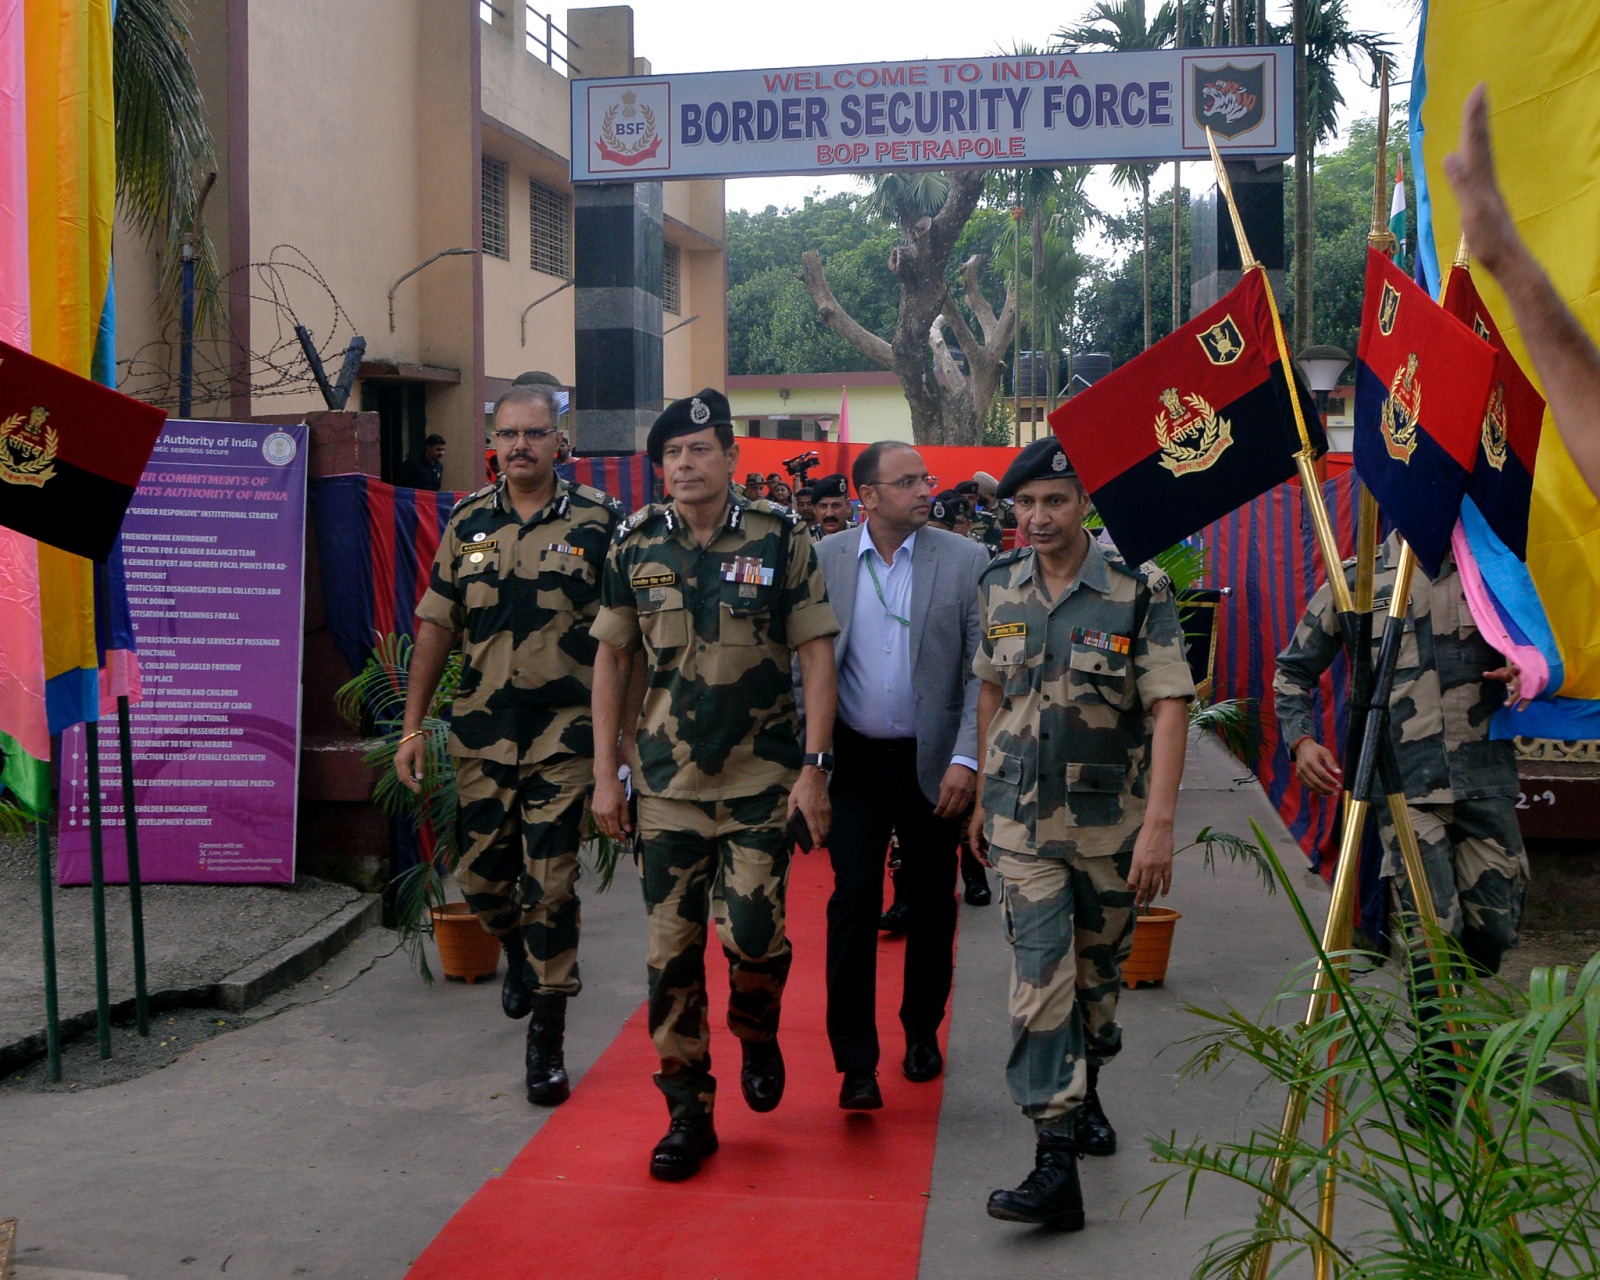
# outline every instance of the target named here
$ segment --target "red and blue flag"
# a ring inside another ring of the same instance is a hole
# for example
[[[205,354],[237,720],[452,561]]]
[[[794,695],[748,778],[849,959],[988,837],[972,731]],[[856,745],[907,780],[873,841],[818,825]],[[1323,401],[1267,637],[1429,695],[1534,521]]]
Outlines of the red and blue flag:
[[[1495,348],[1496,355],[1493,382],[1480,430],[1476,460],[1465,490],[1498,538],[1520,559],[1525,562],[1533,478],[1545,407],[1544,399],[1513,356],[1474,283],[1470,269],[1455,264],[1446,280],[1441,306]]]
[[[1422,568],[1431,577],[1439,572],[1476,458],[1481,427],[1495,372],[1495,348],[1445,311],[1386,256],[1369,247],[1361,333],[1357,359],[1354,468],[1392,522],[1415,550]]]

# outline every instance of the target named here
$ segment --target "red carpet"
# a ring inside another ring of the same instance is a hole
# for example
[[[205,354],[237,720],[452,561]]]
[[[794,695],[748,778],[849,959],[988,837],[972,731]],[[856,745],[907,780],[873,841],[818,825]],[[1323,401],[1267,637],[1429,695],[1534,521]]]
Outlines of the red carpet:
[[[942,1080],[918,1086],[905,1081],[898,1068],[904,1045],[898,1023],[902,945],[886,940],[880,950],[878,975],[884,1109],[873,1113],[843,1113],[824,1025],[825,902],[832,885],[827,856],[821,852],[796,861],[791,875],[789,930],[797,954],[785,995],[781,1037],[789,1076],[785,1098],[775,1113],[754,1115],[738,1091],[738,1044],[725,1028],[726,964],[713,935],[707,954],[718,1092],[717,1125],[721,1148],[689,1183],[663,1184],[648,1177],[648,1153],[667,1127],[666,1106],[650,1079],[656,1063],[642,1008],[502,1176],[489,1182],[452,1218],[409,1272],[410,1280],[603,1280],[638,1277],[654,1280],[799,1280],[854,1271],[881,1280],[913,1280],[917,1272],[942,1096]]]

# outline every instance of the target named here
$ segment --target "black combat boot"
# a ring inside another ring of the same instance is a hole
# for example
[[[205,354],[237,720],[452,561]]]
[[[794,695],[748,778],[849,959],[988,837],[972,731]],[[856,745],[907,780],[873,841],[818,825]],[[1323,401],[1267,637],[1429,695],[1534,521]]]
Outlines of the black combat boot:
[[[776,1038],[766,1042],[741,1041],[742,1051],[741,1089],[744,1099],[752,1111],[759,1113],[771,1112],[779,1105],[785,1089],[786,1075],[784,1060]]]
[[[532,994],[531,998],[531,1015],[527,1031],[526,1070],[527,1099],[530,1103],[553,1106],[565,1100],[570,1095],[570,1085],[564,1062],[563,1050],[567,996],[563,994]]]
[[[1117,1150],[1117,1136],[1102,1107],[1097,1090],[1099,1067],[1090,1063],[1087,1067],[1088,1086],[1086,1095],[1075,1115],[1075,1135],[1079,1149],[1083,1154],[1093,1156],[1111,1156]]]
[[[686,1180],[698,1172],[702,1159],[716,1152],[719,1145],[711,1114],[701,1116],[673,1118],[667,1133],[653,1149],[650,1166],[650,1175],[659,1180],[676,1182]]]
[[[1082,1230],[1085,1220],[1077,1163],[1079,1156],[1076,1141],[1069,1134],[1044,1132],[1038,1136],[1035,1167],[1016,1190],[997,1190],[990,1195],[987,1207],[988,1216],[1003,1220],[1049,1226],[1066,1231]]]
[[[977,859],[968,842],[964,838],[959,847],[960,869],[964,887],[964,900],[968,905],[979,906],[989,905],[992,900],[992,894],[983,865]]]
[[[513,1019],[520,1019],[529,1015],[534,997],[531,969],[520,932],[514,931],[500,936],[500,941],[506,960],[506,971],[501,990],[502,1009],[506,1016]]]

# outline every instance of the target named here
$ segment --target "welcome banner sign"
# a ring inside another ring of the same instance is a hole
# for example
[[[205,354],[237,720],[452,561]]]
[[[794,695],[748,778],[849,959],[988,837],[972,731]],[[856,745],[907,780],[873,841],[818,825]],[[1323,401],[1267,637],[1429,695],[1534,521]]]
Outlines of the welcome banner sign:
[[[1284,46],[978,58],[582,80],[571,81],[572,181],[643,181],[989,164],[1008,166],[1098,162],[1162,162],[1207,157],[1206,129],[1211,128],[1224,155],[1277,158],[1292,153],[1292,56]]]

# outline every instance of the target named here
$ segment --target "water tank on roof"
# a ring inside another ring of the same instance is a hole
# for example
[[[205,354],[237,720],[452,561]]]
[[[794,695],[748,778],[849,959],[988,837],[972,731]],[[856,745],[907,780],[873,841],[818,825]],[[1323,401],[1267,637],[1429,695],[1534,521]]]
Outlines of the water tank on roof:
[[[1060,367],[1060,385],[1063,396],[1071,396],[1093,384],[1111,372],[1113,366],[1112,357],[1106,353],[1091,352],[1073,354],[1070,363],[1064,353]]]

